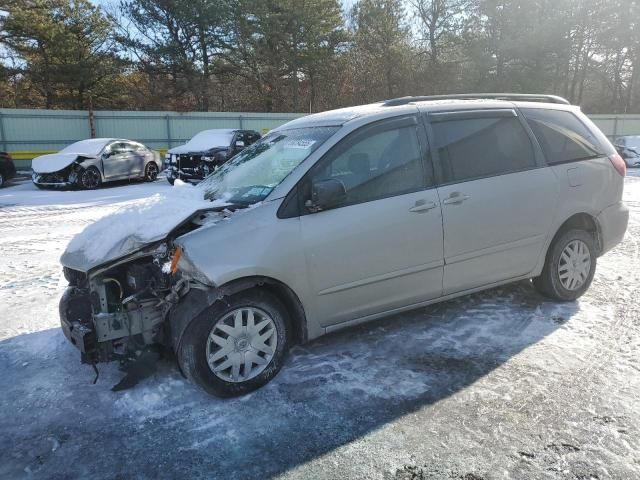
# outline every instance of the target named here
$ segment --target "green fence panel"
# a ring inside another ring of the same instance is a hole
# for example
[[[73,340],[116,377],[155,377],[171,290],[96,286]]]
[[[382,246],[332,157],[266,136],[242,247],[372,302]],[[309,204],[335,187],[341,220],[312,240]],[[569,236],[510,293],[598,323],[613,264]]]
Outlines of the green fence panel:
[[[97,111],[92,114],[95,137],[126,138],[142,142],[152,148],[164,150],[184,143],[200,130],[221,128],[239,128],[252,129],[264,133],[304,114],[298,113],[204,112],[124,111]],[[91,124],[89,111],[20,109],[0,109],[0,149],[13,153],[19,168],[29,168],[31,159],[39,154],[57,151],[70,143],[91,137]],[[640,135],[640,115],[607,115],[590,115],[590,118],[612,139],[621,135]]]

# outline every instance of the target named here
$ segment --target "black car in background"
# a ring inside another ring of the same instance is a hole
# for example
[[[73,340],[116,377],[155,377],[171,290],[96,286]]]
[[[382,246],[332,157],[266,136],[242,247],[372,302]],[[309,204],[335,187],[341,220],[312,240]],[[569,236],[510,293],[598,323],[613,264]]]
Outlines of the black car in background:
[[[625,162],[628,167],[635,167],[640,166],[640,135],[636,135],[632,136],[623,136],[615,139],[614,144],[618,152]]]
[[[6,152],[0,152],[0,187],[4,186],[7,181],[14,177],[16,173],[16,169],[13,161],[11,156]]]
[[[177,178],[182,180],[197,183],[232,157],[261,138],[261,134],[253,130],[231,129],[213,129],[200,132],[185,144],[168,150],[165,159],[165,164],[167,168],[167,179],[172,185]]]

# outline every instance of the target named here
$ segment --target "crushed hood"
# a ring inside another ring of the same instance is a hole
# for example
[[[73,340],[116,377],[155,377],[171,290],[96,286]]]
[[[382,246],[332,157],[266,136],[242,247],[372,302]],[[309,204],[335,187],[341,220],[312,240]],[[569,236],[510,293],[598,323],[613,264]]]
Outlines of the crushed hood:
[[[59,171],[63,169],[75,161],[78,157],[89,158],[97,158],[94,154],[86,153],[88,154],[76,153],[57,153],[55,154],[50,154],[37,157],[32,160],[31,167],[35,173],[51,173]]]
[[[165,193],[152,196],[126,205],[88,226],[71,240],[61,258],[61,263],[69,268],[85,272],[133,253],[144,247],[164,239],[178,226],[202,210],[219,209],[226,204],[221,200],[212,201],[204,200],[202,191],[188,184],[176,184],[178,188],[173,188]]]

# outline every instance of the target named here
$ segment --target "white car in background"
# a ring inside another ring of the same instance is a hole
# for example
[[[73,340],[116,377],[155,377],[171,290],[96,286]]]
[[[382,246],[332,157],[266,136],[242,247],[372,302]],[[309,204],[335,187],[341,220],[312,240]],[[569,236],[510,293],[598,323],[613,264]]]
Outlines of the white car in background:
[[[94,189],[99,187],[102,183],[119,180],[134,179],[143,179],[149,181],[154,181],[163,167],[162,160],[159,152],[152,150],[140,143],[125,139],[105,138],[94,138],[73,143],[57,153],[40,156],[32,159],[32,181],[38,188],[57,187],[75,187],[87,189]]]

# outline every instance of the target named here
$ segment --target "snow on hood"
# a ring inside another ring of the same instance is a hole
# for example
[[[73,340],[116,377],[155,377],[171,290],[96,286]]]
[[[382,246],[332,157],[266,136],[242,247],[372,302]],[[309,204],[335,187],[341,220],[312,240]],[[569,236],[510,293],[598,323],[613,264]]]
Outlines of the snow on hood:
[[[189,184],[176,180],[174,188],[165,193],[158,193],[152,196],[126,205],[88,226],[73,238],[61,258],[61,264],[74,269],[85,271],[134,252],[148,244],[164,239],[175,227],[190,217],[198,210],[215,208],[226,205],[225,200],[204,200],[202,191]]]
[[[235,131],[228,129],[215,129],[213,130],[206,130],[196,134],[193,138],[183,145],[172,148],[167,151],[171,154],[176,154],[196,152],[204,152],[214,148],[225,147],[229,147]]]
[[[63,169],[75,161],[79,156],[95,158],[95,154],[69,153],[58,153],[54,154],[50,154],[37,157],[32,160],[31,166],[34,172],[39,173],[52,173]]]

